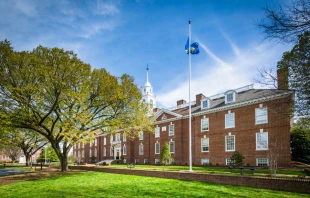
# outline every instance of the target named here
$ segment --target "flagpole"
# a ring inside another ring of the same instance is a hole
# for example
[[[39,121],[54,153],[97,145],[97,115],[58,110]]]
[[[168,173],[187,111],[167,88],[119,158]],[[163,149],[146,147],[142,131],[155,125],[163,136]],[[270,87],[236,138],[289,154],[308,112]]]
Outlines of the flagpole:
[[[189,172],[192,172],[192,145],[191,124],[191,22],[190,20],[188,21],[189,27],[189,44],[188,48],[189,66]]]

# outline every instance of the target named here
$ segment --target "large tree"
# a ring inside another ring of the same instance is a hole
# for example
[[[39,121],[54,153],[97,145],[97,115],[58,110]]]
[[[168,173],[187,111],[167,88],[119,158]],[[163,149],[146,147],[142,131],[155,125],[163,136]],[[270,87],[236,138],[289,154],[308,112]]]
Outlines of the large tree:
[[[45,146],[47,142],[45,138],[41,135],[33,131],[25,129],[15,129],[9,128],[11,129],[5,129],[6,133],[4,134],[2,138],[2,142],[1,146],[5,148],[9,148],[13,146],[16,148],[18,148],[24,153],[26,161],[25,163],[27,167],[28,166],[30,161],[31,156],[39,150],[44,146]]]
[[[260,74],[258,78],[254,79],[258,83],[277,88],[278,84],[287,84],[289,89],[295,90],[295,100],[292,100],[290,105],[294,108],[294,114],[299,118],[310,117],[310,32],[305,32],[298,36],[298,42],[292,49],[292,50],[284,53],[281,60],[278,62],[277,67],[284,78],[278,78],[277,74],[273,70],[269,70],[265,68],[259,69]]]
[[[310,31],[310,0],[293,0],[290,4],[286,5],[280,5],[274,8],[270,6],[266,5],[264,9],[265,13],[265,18],[258,22],[258,26],[264,31],[266,38],[275,39],[282,42],[295,42],[298,36],[306,31]]]
[[[309,162],[310,160],[310,123],[309,125],[310,121],[303,118],[298,121],[298,122],[294,124],[291,133],[291,143],[292,159],[298,161],[303,161],[305,160]]]
[[[30,52],[26,51],[18,52],[14,51],[9,41],[0,41],[0,124],[5,127],[20,128],[31,130],[45,137],[51,146],[55,151],[61,163],[62,171],[66,171],[68,167],[68,163],[67,159],[69,151],[75,143],[82,142],[86,142],[94,138],[94,131],[104,128],[111,132],[117,129],[125,129],[127,134],[136,134],[139,130],[152,131],[153,120],[148,117],[146,107],[141,102],[141,94],[132,77],[125,74],[120,77],[113,76],[104,69],[95,69],[91,70],[91,66],[82,62],[72,51],[67,51],[57,48],[47,48],[39,46]]]

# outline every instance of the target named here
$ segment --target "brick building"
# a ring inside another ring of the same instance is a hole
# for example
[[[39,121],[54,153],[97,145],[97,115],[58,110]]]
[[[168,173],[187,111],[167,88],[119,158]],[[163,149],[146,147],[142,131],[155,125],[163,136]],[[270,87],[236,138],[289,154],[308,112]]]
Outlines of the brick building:
[[[207,97],[202,94],[196,95],[196,100],[188,103],[184,100],[177,101],[177,106],[166,109],[162,109],[154,108],[155,116],[157,122],[155,126],[155,133],[144,132],[140,131],[140,137],[133,140],[126,138],[126,135],[121,133],[108,134],[100,133],[91,144],[79,144],[74,146],[73,152],[79,162],[84,162],[89,163],[92,155],[96,162],[108,159],[113,159],[115,160],[123,158],[126,163],[144,163],[155,164],[159,163],[161,149],[165,142],[169,143],[170,152],[175,164],[189,165],[189,124],[188,113],[189,105],[191,105],[192,117],[191,125],[192,127],[192,157],[194,165],[200,165],[209,163],[222,165],[226,165],[230,162],[230,158],[235,151],[241,152],[245,158],[244,163],[253,166],[268,166],[268,154],[273,153],[279,153],[278,166],[289,166],[291,162],[290,145],[290,132],[291,118],[289,112],[290,107],[292,103],[294,92],[287,89],[287,83],[283,85],[279,84],[280,89],[256,89],[251,85],[232,90],[213,96]],[[148,81],[147,76],[147,82],[141,89],[143,96],[143,102],[149,102],[156,108],[156,98],[153,94],[151,85]]]

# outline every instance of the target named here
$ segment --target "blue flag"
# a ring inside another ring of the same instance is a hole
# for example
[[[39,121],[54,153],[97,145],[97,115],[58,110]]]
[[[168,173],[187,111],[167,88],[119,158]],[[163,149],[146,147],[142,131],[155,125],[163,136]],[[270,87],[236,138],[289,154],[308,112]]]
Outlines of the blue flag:
[[[196,42],[192,43],[190,46],[190,50],[191,54],[195,54],[193,55],[198,54],[199,54],[199,44]],[[189,39],[188,37],[187,42],[185,46],[185,50],[188,55],[189,52],[189,48],[188,50],[189,46]]]

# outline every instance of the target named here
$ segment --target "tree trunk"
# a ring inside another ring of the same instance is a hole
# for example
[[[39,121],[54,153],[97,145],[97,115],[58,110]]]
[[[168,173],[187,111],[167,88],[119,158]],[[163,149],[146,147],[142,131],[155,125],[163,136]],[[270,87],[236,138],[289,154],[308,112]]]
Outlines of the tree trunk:
[[[29,154],[25,154],[26,161],[26,165],[28,168],[30,160],[30,155]]]
[[[61,162],[61,171],[64,172],[68,171],[68,158],[67,153],[64,153],[61,159],[60,158]]]

